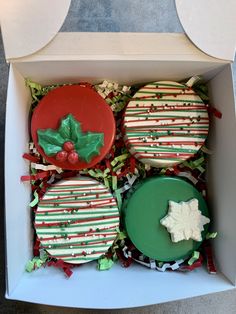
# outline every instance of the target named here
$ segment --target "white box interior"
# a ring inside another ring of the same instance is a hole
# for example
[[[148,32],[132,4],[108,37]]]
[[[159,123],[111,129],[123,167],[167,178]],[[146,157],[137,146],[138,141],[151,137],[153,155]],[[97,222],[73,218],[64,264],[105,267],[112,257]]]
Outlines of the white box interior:
[[[236,122],[231,65],[218,62],[163,61],[147,60],[132,61],[128,60],[113,61],[99,60],[73,60],[69,61],[58,61],[22,62],[11,65],[10,71],[7,104],[6,123],[5,166],[6,210],[7,290],[6,294],[7,298],[47,304],[85,308],[119,308],[148,305],[196,296],[234,288],[236,273],[236,230],[235,226],[236,216],[236,169],[235,165],[236,155],[235,135],[236,131]],[[28,131],[28,115],[30,103],[30,92],[25,88],[24,78],[28,77],[42,84],[88,81],[92,83],[105,79],[109,79],[128,84],[158,80],[181,80],[196,74],[201,75],[208,81],[212,100],[214,104],[223,114],[222,119],[214,119],[210,131],[208,146],[214,153],[209,159],[209,206],[211,210],[215,229],[220,235],[214,240],[216,260],[219,271],[218,275],[209,275],[204,267],[189,273],[169,272],[162,273],[137,265],[133,265],[127,270],[116,264],[111,270],[104,272],[96,271],[96,263],[90,263],[75,269],[72,277],[68,281],[60,270],[51,268],[41,269],[32,273],[24,272],[26,262],[32,257],[32,233],[31,210],[28,205],[31,197],[29,183],[20,183],[20,176],[28,173],[28,162],[22,159],[22,154],[27,151]]]

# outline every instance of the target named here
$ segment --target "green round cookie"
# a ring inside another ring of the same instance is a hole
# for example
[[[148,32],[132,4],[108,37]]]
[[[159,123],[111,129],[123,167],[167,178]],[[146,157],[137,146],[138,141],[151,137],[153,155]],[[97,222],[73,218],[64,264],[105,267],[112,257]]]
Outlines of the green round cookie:
[[[175,243],[171,241],[171,236],[166,227],[164,227],[159,221],[168,214],[169,201],[180,202],[187,202],[194,198],[198,200],[199,206],[198,208],[201,212],[203,216],[209,217],[208,209],[206,203],[201,194],[197,191],[195,187],[185,181],[185,180],[174,177],[160,176],[147,179],[138,185],[136,189],[124,204],[124,215],[126,229],[129,237],[138,250],[149,257],[161,261],[172,261],[188,257],[194,250],[197,250],[201,243],[201,241],[198,242],[191,239],[187,240],[183,240]],[[204,229],[201,234],[204,240],[208,228],[208,224],[205,224]]]

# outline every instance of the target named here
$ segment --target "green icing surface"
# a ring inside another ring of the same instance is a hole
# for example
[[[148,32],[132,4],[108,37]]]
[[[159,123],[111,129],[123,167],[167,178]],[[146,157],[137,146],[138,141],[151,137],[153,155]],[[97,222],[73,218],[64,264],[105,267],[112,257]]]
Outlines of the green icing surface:
[[[58,130],[49,129],[41,130],[42,129],[37,130],[38,139],[38,143],[43,149],[46,155],[50,157],[55,156],[58,152],[62,150],[63,144],[68,141],[74,143],[75,150],[78,154],[80,159],[88,163],[94,156],[99,155],[100,150],[104,145],[104,133],[86,132],[82,132],[81,128],[81,124],[72,116],[74,115],[69,114],[62,120]]]
[[[208,209],[205,201],[200,193],[193,186],[182,179],[171,177],[153,177],[155,178],[148,179],[139,184],[134,192],[127,199],[123,208],[125,219],[125,224],[128,235],[134,244],[142,253],[151,258],[161,261],[172,261],[187,257],[200,246],[201,242],[197,242],[191,239],[173,243],[169,233],[165,227],[160,224],[160,220],[165,217],[168,211],[168,202],[171,200],[176,202],[187,201],[193,198],[199,199],[199,209],[205,217],[209,217]],[[208,225],[205,225],[202,234],[202,238],[204,239],[207,233]]]

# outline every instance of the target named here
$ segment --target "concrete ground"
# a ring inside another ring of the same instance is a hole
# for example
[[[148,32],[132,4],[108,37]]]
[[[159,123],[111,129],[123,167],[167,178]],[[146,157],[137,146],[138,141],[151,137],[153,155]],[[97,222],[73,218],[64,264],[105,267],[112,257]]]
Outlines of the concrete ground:
[[[147,1],[141,0],[72,0],[71,7],[67,18],[62,28],[62,31],[95,31],[99,32],[103,31],[128,32],[182,32],[183,30],[179,22],[175,9],[174,0],[149,0]],[[3,221],[4,195],[4,133],[6,93],[8,73],[8,67],[5,62],[2,43],[0,38],[0,152],[1,156],[0,161],[0,168],[1,172],[0,179],[0,205],[2,209],[0,223],[0,250],[1,254],[0,261],[0,275],[1,279],[0,292],[0,313],[12,314],[15,313],[63,313],[88,313],[112,313],[129,314],[133,313],[152,314],[182,314],[186,313],[191,314],[232,314],[236,313],[236,290],[179,301],[166,303],[142,308],[122,310],[84,310],[54,307],[4,300],[5,285],[4,280],[4,237],[3,232],[4,228]],[[234,64],[234,73],[236,73],[236,65]]]

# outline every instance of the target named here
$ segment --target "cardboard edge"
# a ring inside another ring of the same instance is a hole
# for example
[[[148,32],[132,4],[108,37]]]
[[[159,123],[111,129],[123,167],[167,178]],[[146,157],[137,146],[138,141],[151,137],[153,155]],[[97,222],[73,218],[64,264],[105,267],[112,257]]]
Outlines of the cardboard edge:
[[[208,199],[211,206],[217,214],[213,227],[219,233],[216,239],[212,243],[215,250],[214,255],[217,263],[217,267],[231,283],[235,286],[236,282],[235,257],[236,257],[235,250],[236,245],[234,239],[229,236],[228,231],[233,228],[236,215],[235,211],[224,215],[220,209],[225,203],[225,211],[230,205],[226,204],[230,203],[233,210],[234,203],[233,199],[235,195],[234,191],[235,189],[235,176],[236,170],[233,168],[234,158],[236,150],[230,146],[227,140],[221,141],[219,139],[219,134],[223,134],[219,131],[219,133],[213,135],[211,132],[210,139],[216,151],[215,141],[215,137],[218,137],[218,142],[222,142],[224,144],[217,148],[228,154],[229,151],[233,158],[227,160],[227,165],[230,164],[232,168],[227,169],[226,165],[221,172],[220,177],[224,180],[225,173],[227,173],[226,177],[231,178],[231,188],[227,189],[227,198],[222,201],[222,197],[219,198],[220,193],[219,192],[224,188],[218,184],[218,181],[213,179],[216,183],[212,186],[208,185]],[[226,64],[216,76],[212,78],[210,84],[222,95],[219,104],[225,104],[218,108],[223,114],[222,119],[226,119],[227,123],[232,123],[229,118],[232,117],[236,117],[235,99],[233,74],[232,69],[232,64]],[[219,164],[213,154],[208,163],[207,175],[213,177],[215,173],[214,168],[220,169]],[[227,90],[223,93],[215,86],[217,80],[219,85],[222,81],[222,75],[226,78],[228,77],[227,83],[228,87],[228,93]],[[226,215],[226,222],[227,228],[220,228],[219,223],[219,219]],[[226,113],[224,107],[230,105],[232,107],[232,111],[227,120],[225,117]],[[221,123],[221,121],[217,119],[212,119],[213,128],[217,124]],[[234,132],[236,125],[235,122],[229,129]],[[218,128],[220,130],[224,129],[224,122],[221,126],[219,125]],[[228,100],[224,100],[225,95],[227,95]],[[210,97],[214,100],[213,96],[210,92]],[[218,242],[218,237],[221,237],[221,241]],[[228,138],[227,134],[225,134],[224,138]],[[221,161],[225,156],[221,156]],[[214,191],[218,188],[218,192]]]
[[[11,228],[7,228],[9,222],[13,228],[15,221],[13,220],[17,218],[12,217],[10,210],[13,208],[12,203],[12,197],[9,193],[9,178],[12,179],[12,171],[14,171],[15,165],[12,164],[8,157],[9,151],[12,151],[9,140],[9,136],[10,132],[12,119],[10,119],[10,116],[12,108],[12,103],[15,99],[11,95],[11,89],[12,85],[15,88],[14,84],[16,79],[18,79],[21,74],[17,71],[13,65],[10,65],[9,70],[9,75],[7,92],[6,109],[5,138],[4,167],[5,179],[4,177],[5,189],[4,194],[5,198],[4,211],[4,222],[5,228],[4,232],[5,244],[5,270],[6,296],[9,296],[14,290],[18,284],[18,282],[25,270],[25,262],[31,257],[27,246],[25,249],[26,255],[26,260],[14,266],[14,258],[17,258],[18,255],[22,254],[22,249],[17,251],[17,239],[12,239],[12,235]],[[26,164],[21,156],[24,150],[21,147],[21,142],[17,148],[21,152],[18,159],[22,159],[22,163],[24,163],[24,170],[28,172],[28,164]],[[21,193],[22,189],[29,189],[21,184],[20,179],[20,174],[14,174],[15,181],[16,184],[17,180],[21,186]],[[10,240],[14,240],[15,246],[11,247]],[[23,79],[21,76],[20,80],[20,84],[25,84]],[[27,196],[27,201],[23,202],[29,204],[30,197]],[[23,97],[30,92],[25,90]],[[23,237],[27,238],[26,234],[21,232]],[[29,242],[31,241],[29,238]],[[13,200],[14,203],[14,197]]]
[[[179,60],[213,62],[225,64],[230,61],[213,58],[207,55],[198,49],[189,39],[185,34],[181,33],[117,33],[111,32],[107,33],[103,32],[74,32],[76,33],[69,32],[67,33],[58,33],[49,44],[37,52],[29,56],[15,59],[11,59],[11,63],[43,61],[54,61],[93,60],[154,60],[158,59],[164,61]],[[140,45],[143,45],[143,47],[140,52]],[[155,47],[160,47],[158,51]]]
[[[5,177],[6,169],[6,163],[7,159],[6,148],[6,143],[7,119],[7,108],[9,89],[9,83],[11,75],[11,70],[12,72],[11,66],[9,66],[8,71],[9,75],[7,88],[6,97],[6,104],[5,119],[4,138],[5,143],[4,144],[4,249],[5,257],[4,255],[5,270],[4,275],[5,273],[5,298],[9,298],[10,291],[9,290],[9,285],[8,266],[7,268],[8,263],[8,259],[7,242],[7,220],[6,207],[7,189],[5,188],[6,186],[6,175]]]
[[[148,298],[143,302],[142,296],[143,292],[142,288],[139,287],[136,292],[138,296],[138,303],[134,293],[129,297],[124,297],[120,303],[118,304],[113,300],[109,292],[105,299],[100,297],[95,303],[88,294],[84,299],[76,298],[77,292],[71,292],[71,295],[66,298],[66,300],[56,298],[55,296],[58,292],[53,291],[51,284],[48,286],[49,291],[34,292],[34,286],[45,286],[45,281],[43,284],[40,278],[40,273],[46,271],[48,276],[56,275],[56,280],[59,280],[60,284],[56,289],[63,285],[64,278],[61,278],[61,274],[58,275],[58,270],[48,269],[40,269],[42,270],[37,270],[38,274],[29,274],[23,276],[17,288],[9,295],[9,299],[54,306],[65,306],[70,308],[95,309],[107,310],[116,309],[134,308],[186,299],[234,289],[234,287],[224,275],[220,273],[214,276],[209,275],[204,269],[195,270],[194,277],[200,279],[197,285],[198,288],[194,291],[192,290],[191,279],[187,283],[189,287],[187,295],[183,296],[181,289],[180,289],[175,296],[167,294],[169,290],[168,285],[160,286],[155,288],[155,284],[153,285],[153,289]],[[144,268],[135,263],[129,271],[130,272],[140,270],[143,276],[147,277],[157,276],[157,281],[159,276],[162,276],[161,273],[154,272],[150,272],[150,269]],[[204,276],[210,276],[210,281],[211,283],[204,287],[203,292],[200,284],[206,277]],[[103,273],[105,286],[109,285],[108,277],[112,276],[113,269],[107,274]],[[99,283],[97,270],[90,266],[91,267],[86,266],[86,271],[92,271],[97,281]],[[119,265],[113,265],[119,272],[121,277],[125,276]],[[74,270],[73,276],[76,276],[78,281],[78,277],[82,273],[78,270]],[[74,286],[75,282],[74,282],[66,288],[69,289]],[[83,281],[88,273],[82,275],[82,279],[79,279]],[[31,291],[33,292],[30,296],[24,292]],[[125,296],[127,296],[129,288],[126,287]],[[174,274],[180,278],[184,274]],[[96,284],[96,288],[93,290],[97,291],[99,284]],[[51,296],[47,296],[49,292]],[[98,295],[103,294],[99,292]],[[166,273],[165,275],[169,277]]]

